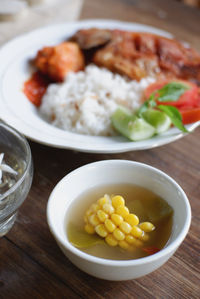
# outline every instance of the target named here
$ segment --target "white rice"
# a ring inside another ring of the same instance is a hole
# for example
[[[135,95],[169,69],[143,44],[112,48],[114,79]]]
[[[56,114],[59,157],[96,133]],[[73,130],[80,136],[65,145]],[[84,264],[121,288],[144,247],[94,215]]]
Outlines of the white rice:
[[[55,126],[65,130],[82,134],[93,135],[104,135],[102,136],[116,135],[111,124],[111,116],[120,104],[129,108],[133,111],[137,109],[140,105],[140,101],[144,90],[147,86],[155,81],[155,79],[151,77],[144,78],[139,82],[135,81],[131,81],[117,74],[114,74],[108,70],[94,65],[89,65],[82,71],[75,73],[72,72],[68,74],[65,81],[59,84],[52,84],[48,87],[47,91],[42,100],[42,104],[40,110],[42,117]]]

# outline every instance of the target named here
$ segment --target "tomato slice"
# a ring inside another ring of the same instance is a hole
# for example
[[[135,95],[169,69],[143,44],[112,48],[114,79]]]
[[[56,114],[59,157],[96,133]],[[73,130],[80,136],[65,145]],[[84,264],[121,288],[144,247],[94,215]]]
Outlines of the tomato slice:
[[[183,124],[189,124],[200,120],[200,105],[199,107],[195,107],[189,108],[191,107],[179,109],[179,113],[180,112],[182,116],[182,120]]]
[[[162,88],[162,87],[170,82],[169,80],[160,80],[158,81],[157,81],[151,84],[146,88],[144,92],[145,98],[146,99],[148,99],[153,92]]]
[[[24,84],[23,92],[32,103],[37,107],[39,107],[41,103],[42,98],[45,93],[47,88],[50,83],[50,80],[42,74],[41,73],[37,71],[38,72],[33,73],[30,79],[27,80]]]
[[[161,250],[156,247],[152,246],[151,246],[149,247],[142,248],[143,251],[150,255],[154,254],[160,251]]]
[[[197,106],[198,96],[198,92],[199,90],[196,84],[187,81],[176,79],[172,80],[167,80],[157,81],[146,88],[145,93],[145,98],[148,99],[151,94],[157,90],[161,89],[162,87],[171,82],[179,82],[184,84],[188,86],[190,88],[184,92],[177,101],[173,102],[174,101],[168,102],[161,102],[157,101],[158,104],[175,106],[175,107],[179,108],[184,107],[193,107]]]

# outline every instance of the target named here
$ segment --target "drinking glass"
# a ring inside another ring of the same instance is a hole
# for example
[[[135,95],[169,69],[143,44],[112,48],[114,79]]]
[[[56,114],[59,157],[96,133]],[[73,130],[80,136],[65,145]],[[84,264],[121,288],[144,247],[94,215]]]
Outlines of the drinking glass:
[[[4,169],[1,166],[6,164],[14,170],[15,174],[4,171],[2,172],[3,176],[0,185],[0,237],[4,236],[12,227],[16,219],[18,209],[22,204],[26,198],[31,186],[33,174],[33,168],[31,152],[29,145],[27,141],[24,136],[23,136],[14,129],[4,123],[0,122],[0,154],[4,154],[2,163],[0,165],[0,169]]]

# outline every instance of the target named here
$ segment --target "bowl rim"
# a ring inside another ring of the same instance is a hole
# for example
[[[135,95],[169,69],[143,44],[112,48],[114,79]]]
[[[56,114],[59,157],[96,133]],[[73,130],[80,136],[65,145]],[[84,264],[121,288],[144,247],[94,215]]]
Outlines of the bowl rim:
[[[28,142],[24,136],[12,127],[10,125],[3,123],[5,122],[0,121],[0,127],[3,127],[5,130],[14,135],[23,143],[26,153],[26,158],[27,162],[23,173],[21,177],[17,180],[15,184],[8,189],[3,195],[0,195],[0,202],[2,201],[8,196],[12,193],[21,185],[25,178],[27,174],[30,167],[31,167],[32,159],[31,150]]]
[[[56,185],[52,191],[49,197],[46,210],[47,220],[48,225],[51,232],[57,241],[65,248],[73,254],[86,261],[101,265],[117,267],[130,267],[140,265],[147,264],[159,259],[172,253],[177,249],[187,235],[191,222],[191,209],[189,201],[185,193],[178,183],[172,178],[164,172],[150,165],[136,161],[115,159],[111,159],[109,160],[103,160],[86,164],[72,171],[62,178]],[[185,222],[178,236],[172,242],[168,244],[158,252],[152,255],[145,257],[137,259],[129,260],[114,260],[96,257],[88,254],[80,250],[74,246],[68,241],[67,236],[65,240],[58,234],[51,219],[51,209],[52,201],[54,201],[57,190],[62,184],[72,176],[76,175],[77,172],[83,171],[92,166],[97,167],[101,164],[110,164],[115,163],[128,164],[134,166],[144,167],[145,168],[164,177],[177,188],[181,195],[185,204],[186,212],[186,217]]]

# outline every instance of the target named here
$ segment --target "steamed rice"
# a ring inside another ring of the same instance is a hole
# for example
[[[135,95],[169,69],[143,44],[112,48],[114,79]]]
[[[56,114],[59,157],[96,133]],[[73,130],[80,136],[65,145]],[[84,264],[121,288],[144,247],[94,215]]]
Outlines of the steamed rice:
[[[140,102],[144,89],[150,84],[154,82],[154,78],[150,77],[144,78],[139,82],[135,81],[131,81],[117,74],[114,74],[106,69],[100,68],[94,65],[89,65],[82,71],[75,73],[72,72],[68,74],[65,81],[59,84],[50,84],[42,100],[42,104],[40,110],[42,117],[55,126],[65,130],[82,134],[93,135],[104,135],[102,136],[116,135],[112,127],[110,118],[118,106],[122,105],[129,108],[134,112],[140,106]]]

